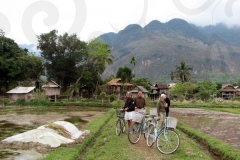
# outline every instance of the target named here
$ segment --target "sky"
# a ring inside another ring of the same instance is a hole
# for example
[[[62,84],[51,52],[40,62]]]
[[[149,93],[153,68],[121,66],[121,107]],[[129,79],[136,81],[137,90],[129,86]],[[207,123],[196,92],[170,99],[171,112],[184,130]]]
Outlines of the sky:
[[[225,23],[230,27],[234,25],[240,25],[240,0],[159,0],[6,0],[0,0],[0,28],[5,32],[5,36],[15,40],[16,43],[21,44],[37,44],[37,40],[36,35],[49,32],[54,29],[58,30],[59,35],[67,32],[70,34],[76,33],[80,39],[86,42],[104,33],[113,32],[117,33],[125,28],[128,24],[138,24],[143,27],[153,20],[157,20],[164,23],[174,18],[180,18],[199,26],[214,25],[221,22]]]

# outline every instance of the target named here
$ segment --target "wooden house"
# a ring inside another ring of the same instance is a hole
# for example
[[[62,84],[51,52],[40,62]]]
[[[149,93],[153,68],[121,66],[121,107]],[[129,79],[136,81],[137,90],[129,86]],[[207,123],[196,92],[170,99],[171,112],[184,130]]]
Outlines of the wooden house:
[[[133,88],[133,84],[126,82],[127,83],[123,83],[121,80],[121,78],[116,78],[118,79],[114,79],[108,82],[108,91],[110,94],[114,94],[119,93],[123,90],[123,86],[125,90],[129,90]]]
[[[128,91],[131,92],[133,97],[136,97],[138,92],[138,91],[142,91],[142,97],[146,98],[148,93],[148,91],[142,86],[135,86],[132,90]]]
[[[159,83],[160,84],[156,84],[155,87],[157,87],[159,90],[160,94],[163,93],[168,94],[169,90],[169,86],[167,84],[163,84]]]
[[[50,99],[54,99],[56,102],[57,97],[61,96],[60,95],[60,87],[61,89],[60,85],[58,85],[55,81],[51,80],[49,81],[45,84],[42,86],[44,92],[46,96]]]
[[[28,100],[32,99],[34,96],[34,91],[35,87],[17,87],[7,92],[6,93],[10,95],[10,97],[9,95],[11,101],[15,101],[19,99],[23,99]]]
[[[151,86],[151,91],[152,92],[148,93],[148,97],[149,96],[151,100],[155,100],[159,99],[160,94],[159,90],[160,91],[157,87],[153,86]]]
[[[240,96],[240,86],[236,86],[234,87],[236,90],[236,96]]]
[[[223,85],[220,91],[221,91],[221,97],[226,100],[229,99],[237,97],[236,96],[237,90],[230,84],[226,84],[224,85]]]

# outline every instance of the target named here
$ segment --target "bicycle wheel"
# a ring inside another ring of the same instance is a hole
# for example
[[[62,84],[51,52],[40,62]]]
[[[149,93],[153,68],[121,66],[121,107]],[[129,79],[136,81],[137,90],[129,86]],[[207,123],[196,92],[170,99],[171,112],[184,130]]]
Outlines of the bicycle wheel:
[[[154,129],[155,129],[154,125],[152,124],[151,124],[148,126],[146,139],[147,145],[148,146],[150,147],[154,144],[156,136],[155,133]]]
[[[123,134],[126,130],[126,124],[125,119],[121,119],[121,127]]]
[[[116,123],[116,135],[119,136],[121,132],[121,120],[119,118]]]
[[[174,130],[166,129],[167,130],[163,131],[158,135],[157,140],[157,147],[160,152],[164,154],[170,154],[174,152],[178,149],[180,143],[180,139],[179,136]]]
[[[137,122],[133,123],[131,127],[130,126],[130,131],[128,133],[128,139],[130,143],[135,144],[140,140],[141,136],[141,123],[135,123]]]

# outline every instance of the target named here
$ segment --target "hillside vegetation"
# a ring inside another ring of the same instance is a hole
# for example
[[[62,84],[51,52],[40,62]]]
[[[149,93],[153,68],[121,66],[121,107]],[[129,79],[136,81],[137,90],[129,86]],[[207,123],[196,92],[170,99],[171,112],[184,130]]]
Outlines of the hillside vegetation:
[[[193,69],[192,74],[195,80],[207,79],[218,82],[227,83],[233,83],[239,78],[240,72],[240,66],[238,62],[240,59],[240,27],[237,26],[230,28],[221,23],[214,26],[212,25],[204,27],[199,27],[189,23],[181,19],[173,19],[166,23],[162,23],[156,20],[151,22],[143,28],[140,25],[134,24],[129,25],[118,33],[107,33],[100,36],[103,41],[110,45],[114,59],[113,65],[108,66],[103,75],[103,79],[111,75],[115,75],[119,67],[127,66],[133,69],[133,73],[138,77],[148,78],[154,82],[156,81],[161,82],[170,82],[170,72],[174,70],[174,66],[183,60],[187,63],[191,65]],[[137,61],[138,61],[135,66],[131,65],[130,62],[132,56],[136,57]]]

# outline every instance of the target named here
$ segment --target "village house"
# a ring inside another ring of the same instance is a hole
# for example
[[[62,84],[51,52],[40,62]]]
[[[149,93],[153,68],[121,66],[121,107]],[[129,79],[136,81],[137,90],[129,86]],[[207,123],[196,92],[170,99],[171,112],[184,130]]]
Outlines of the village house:
[[[221,93],[221,97],[226,100],[228,100],[236,97],[237,90],[230,84],[227,84],[223,85],[220,91]]]
[[[234,87],[236,90],[236,97],[239,96],[240,96],[240,86],[236,86]]]
[[[60,90],[61,86],[56,83],[55,81],[51,80],[49,81],[45,84],[42,86],[44,94],[48,97],[49,100],[54,100],[55,102],[60,95]]]
[[[159,91],[161,95],[163,93],[168,94],[169,90],[169,88],[167,84],[163,84],[159,83],[160,84],[156,84],[155,87],[156,87],[160,90]]]
[[[159,91],[160,91],[157,87],[153,86],[151,86],[151,91],[152,92],[148,93],[148,95],[152,101],[153,100],[159,99],[159,93],[160,95]]]
[[[119,99],[123,99],[125,94],[124,92],[127,91],[131,90],[134,87],[133,84],[127,82],[123,83],[121,79],[122,78],[115,78],[117,79],[113,79],[107,83],[107,85],[101,90],[107,93],[106,94],[110,95],[113,94],[117,95]]]
[[[142,97],[146,98],[148,93],[148,91],[142,86],[135,86],[132,90],[128,91],[131,92],[133,97],[137,97],[137,95],[138,91],[142,91]]]
[[[160,84],[162,83],[157,84],[157,83],[154,85],[152,85],[149,83],[151,86],[151,92],[148,94],[151,100],[158,100],[160,98],[160,94],[161,94],[163,93],[168,95],[169,93],[169,86],[166,84]]]
[[[11,101],[15,101],[19,99],[23,99],[28,100],[32,99],[34,96],[34,91],[35,87],[17,87],[7,92],[6,93],[10,95],[9,97]]]

